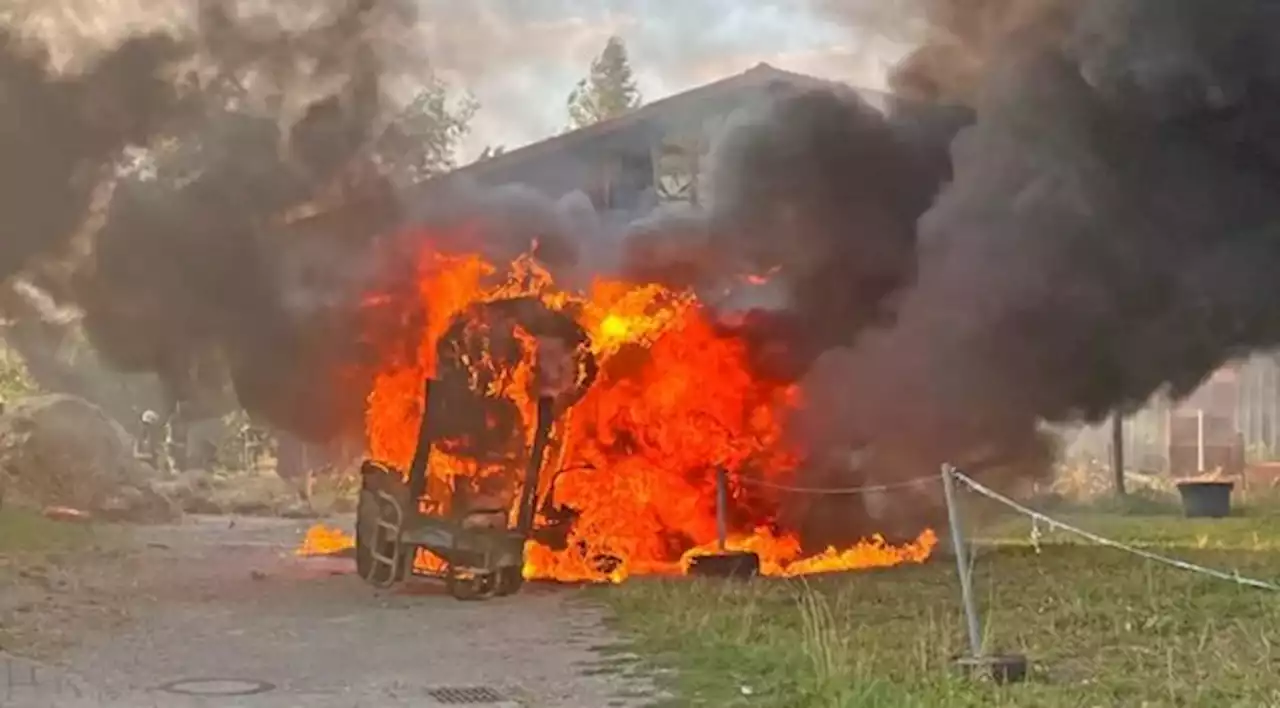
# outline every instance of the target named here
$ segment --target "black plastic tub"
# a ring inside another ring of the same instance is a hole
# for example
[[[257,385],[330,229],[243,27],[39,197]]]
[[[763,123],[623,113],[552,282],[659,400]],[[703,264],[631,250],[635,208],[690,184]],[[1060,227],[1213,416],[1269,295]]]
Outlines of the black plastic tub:
[[[1231,495],[1235,482],[1227,481],[1184,481],[1177,484],[1186,518],[1225,518],[1231,514]]]
[[[761,566],[760,556],[753,552],[727,552],[714,554],[696,556],[691,559],[687,573],[691,576],[742,579],[748,579],[756,577],[760,574]]]

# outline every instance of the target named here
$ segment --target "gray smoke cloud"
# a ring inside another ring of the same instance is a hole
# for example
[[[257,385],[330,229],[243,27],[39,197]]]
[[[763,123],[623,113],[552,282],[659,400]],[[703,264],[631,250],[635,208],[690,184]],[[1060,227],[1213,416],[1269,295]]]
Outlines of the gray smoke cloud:
[[[1073,0],[807,0],[813,11],[846,29],[852,36],[879,35],[911,48],[892,67],[886,80],[895,93],[933,101],[972,103],[990,66],[1015,45],[1041,46],[1058,40],[1078,6]]]
[[[419,240],[442,252],[476,254],[495,264],[508,263],[531,252],[568,288],[571,282],[586,284],[582,279],[600,271],[584,263],[585,253],[606,229],[588,196],[576,190],[554,200],[530,186],[518,183],[491,187],[482,186],[464,177],[457,179],[447,179],[431,185],[407,205],[403,215],[411,248],[422,248]]]
[[[84,329],[105,361],[126,372],[156,372],[176,399],[196,408],[215,404],[230,387],[246,408],[278,427],[323,440],[358,421],[361,387],[342,378],[352,356],[348,312],[359,299],[353,282],[335,276],[338,257],[300,244],[308,229],[353,229],[367,240],[395,219],[397,210],[391,188],[374,167],[368,146],[394,112],[390,83],[410,72],[402,53],[416,13],[412,2],[359,0],[316,7],[273,7],[278,14],[247,11],[236,3],[206,0],[191,20],[145,36],[109,41],[85,70],[56,69],[36,36],[19,43],[9,31],[0,47],[0,91],[13,129],[4,132],[3,203],[7,216],[0,277],[60,256],[73,235],[84,231],[90,204],[104,184],[114,188],[67,276],[37,278],[59,301],[82,309]],[[344,213],[347,222],[291,226],[283,222],[288,210],[335,193],[358,204]],[[330,281],[326,307],[299,310],[299,268]],[[156,174],[120,173],[124,147],[148,146]]]
[[[215,68],[200,86],[189,122],[176,127],[178,137],[192,154],[175,156],[174,173],[157,180],[129,180],[118,189],[96,240],[92,263],[76,284],[77,298],[86,312],[85,324],[98,348],[119,367],[159,372],[179,400],[197,406],[220,386],[218,374],[225,371],[241,405],[261,419],[306,438],[325,440],[359,426],[363,385],[347,367],[358,355],[350,336],[360,293],[355,281],[337,276],[344,270],[361,271],[326,228],[349,230],[347,241],[368,242],[397,219],[397,206],[391,188],[374,167],[368,149],[392,110],[387,83],[405,71],[392,56],[404,31],[396,28],[415,19],[412,3],[356,1],[332,6],[289,27],[273,16],[238,17],[219,4],[206,4],[197,28]],[[339,222],[286,226],[281,217],[292,208],[334,191],[356,203]],[[328,285],[327,306],[303,311],[289,307],[309,277]],[[233,102],[257,99],[262,106],[250,111]]]

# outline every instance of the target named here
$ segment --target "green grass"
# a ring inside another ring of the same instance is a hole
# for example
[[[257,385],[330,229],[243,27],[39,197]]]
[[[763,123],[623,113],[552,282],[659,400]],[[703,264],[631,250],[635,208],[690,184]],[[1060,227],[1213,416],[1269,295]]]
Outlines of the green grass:
[[[95,539],[95,527],[89,525],[54,521],[46,518],[37,511],[20,508],[2,508],[0,512],[0,557],[17,558],[76,550],[90,544]]]
[[[961,706],[1280,706],[1280,594],[1249,588],[1149,562],[1115,550],[1077,543],[1058,531],[1041,536],[1037,550],[1029,542],[1030,524],[1024,520],[997,523],[982,534],[997,545],[983,547],[974,563],[975,590],[981,605],[985,650],[1023,653],[1033,661],[1033,676],[1026,684],[1004,687],[958,678],[950,668],[951,658],[967,651],[954,563],[942,557],[927,565],[792,581],[762,580],[749,583],[697,580],[643,580],[596,591],[613,610],[628,647],[655,668],[667,669],[676,706],[868,707]],[[1063,521],[1170,556],[1264,580],[1280,582],[1280,517],[1261,514],[1215,521],[1189,521],[1175,517],[1092,513],[1066,516]]]

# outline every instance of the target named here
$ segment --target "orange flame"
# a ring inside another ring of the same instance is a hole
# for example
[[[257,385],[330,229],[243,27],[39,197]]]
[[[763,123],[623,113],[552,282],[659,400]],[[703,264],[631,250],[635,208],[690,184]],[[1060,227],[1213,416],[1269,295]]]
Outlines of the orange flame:
[[[354,540],[344,530],[321,524],[316,524],[308,529],[305,536],[300,545],[296,550],[296,554],[300,556],[314,556],[336,554],[354,547]]]
[[[583,296],[558,291],[550,275],[528,256],[517,260],[505,277],[478,256],[446,256],[424,249],[417,265],[417,302],[401,303],[383,296],[369,299],[372,306],[425,312],[416,351],[409,356],[386,355],[369,394],[366,427],[370,456],[406,471],[416,445],[423,378],[437,374],[437,344],[456,316],[472,304],[522,296],[535,296],[551,309],[570,312],[587,331],[602,373],[583,399],[563,416],[542,476],[544,487],[558,470],[565,470],[555,483],[555,501],[578,512],[566,551],[556,551],[531,541],[526,552],[526,577],[574,581],[619,581],[633,574],[681,574],[692,556],[716,550],[716,469],[786,483],[796,467],[797,457],[782,441],[782,423],[798,402],[795,387],[762,380],[752,374],[743,342],[716,332],[694,296],[657,286],[598,281]],[[798,537],[777,525],[777,501],[731,482],[732,514],[728,549],[758,552],[765,575],[786,576],[925,561],[938,541],[929,529],[914,542],[897,548],[877,536],[849,548],[803,557]],[[482,394],[515,402],[526,429],[531,435],[534,405],[529,386],[536,345],[520,336],[524,357],[512,370],[498,372],[494,360],[465,361],[469,371],[497,373]],[[436,446],[428,468],[428,496],[439,497],[460,476],[486,475],[490,470]],[[318,526],[304,543],[303,549],[327,548],[349,542]],[[418,565],[436,569],[440,562],[425,555]]]

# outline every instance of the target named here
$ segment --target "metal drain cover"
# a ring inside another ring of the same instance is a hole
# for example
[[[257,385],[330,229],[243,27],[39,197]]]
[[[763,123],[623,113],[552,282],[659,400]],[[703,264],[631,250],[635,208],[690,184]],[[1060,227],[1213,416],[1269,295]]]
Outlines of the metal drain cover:
[[[160,686],[158,690],[170,693],[195,696],[244,696],[255,695],[268,692],[275,689],[274,685],[266,681],[226,678],[194,678],[174,681]]]
[[[508,699],[493,688],[482,686],[451,686],[447,687],[439,687],[428,690],[427,694],[441,704],[452,705],[471,705],[498,704],[505,703]]]

